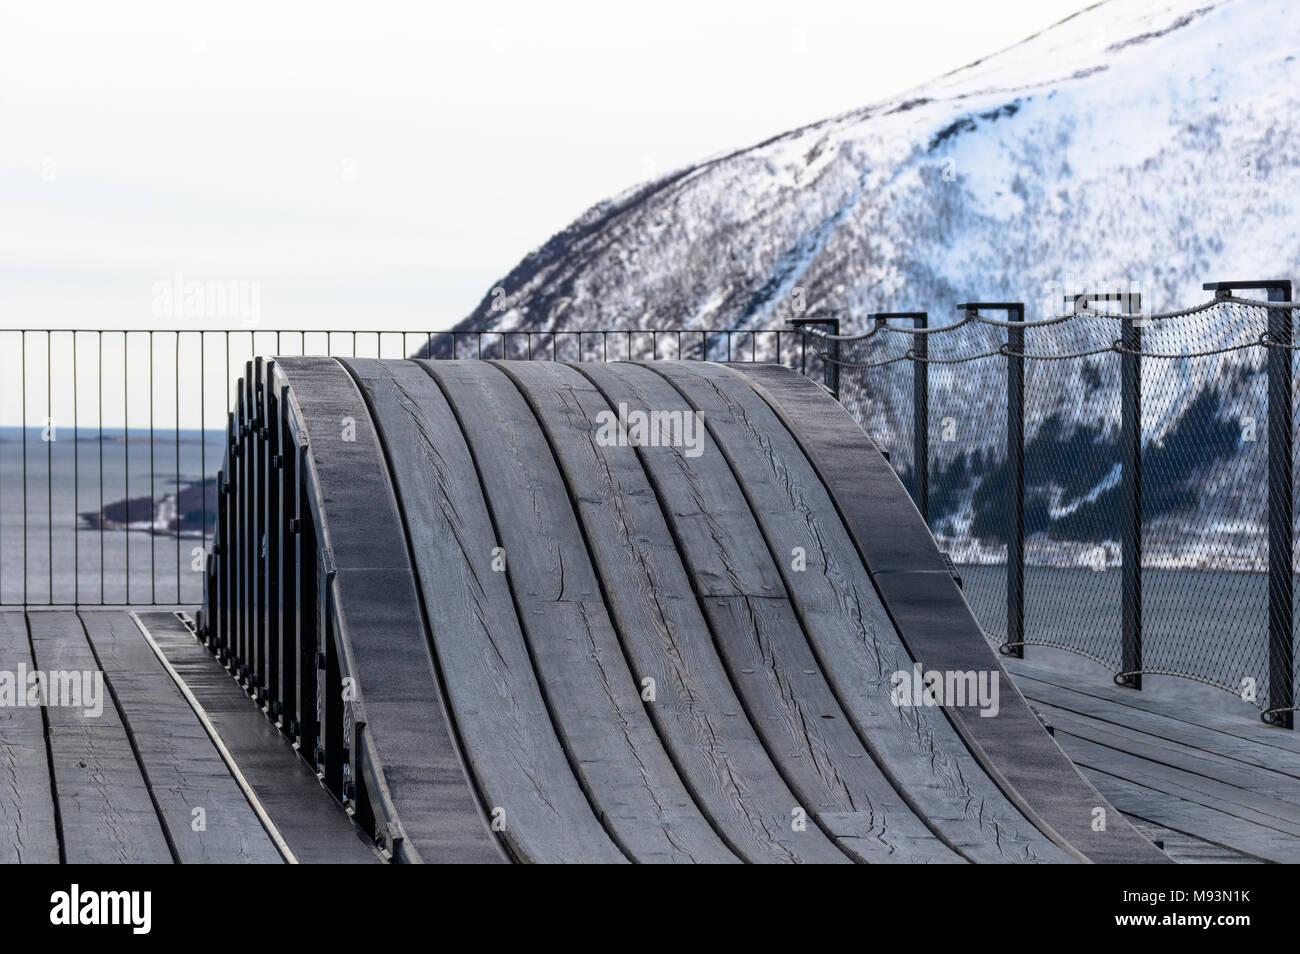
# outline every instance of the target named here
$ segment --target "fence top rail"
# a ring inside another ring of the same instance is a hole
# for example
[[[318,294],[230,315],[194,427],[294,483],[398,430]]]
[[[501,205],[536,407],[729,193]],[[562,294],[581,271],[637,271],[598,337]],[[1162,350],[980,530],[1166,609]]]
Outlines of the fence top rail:
[[[1094,317],[1106,318],[1118,321],[1136,321],[1148,323],[1196,315],[1225,304],[1231,304],[1275,310],[1300,310],[1300,302],[1280,301],[1224,296],[1184,309],[1165,312],[1118,312],[1094,309],[1086,307],[1044,319],[1028,321],[1010,321],[990,318],[979,313],[979,307],[994,307],[975,303],[964,303],[957,306],[964,313],[962,318],[947,325],[924,328],[910,328],[877,322],[865,332],[853,334],[831,334],[810,327],[802,331],[810,337],[829,342],[854,343],[869,340],[881,332],[917,336],[936,335],[959,329],[973,322],[995,327],[1016,328],[1030,328],[1052,326],[1079,318]]]
[[[373,335],[440,336],[507,335],[652,335],[696,334],[717,335],[779,334],[796,335],[810,333],[791,328],[699,328],[677,327],[651,328],[561,329],[454,329],[436,330],[414,329],[337,329],[284,327],[190,328],[86,328],[60,327],[40,328],[23,326],[19,327],[0,327],[0,333],[15,334],[250,334]]]

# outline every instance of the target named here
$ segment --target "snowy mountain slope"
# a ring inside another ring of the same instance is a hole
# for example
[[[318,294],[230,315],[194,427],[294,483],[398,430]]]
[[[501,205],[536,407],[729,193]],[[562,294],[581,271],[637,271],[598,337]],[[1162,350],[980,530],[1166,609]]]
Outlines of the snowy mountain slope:
[[[839,317],[849,329],[863,329],[867,312],[921,308],[938,324],[952,320],[959,300],[1026,301],[1030,319],[1060,313],[1064,292],[1118,286],[1140,290],[1149,311],[1204,301],[1203,280],[1290,277],[1300,259],[1300,109],[1300,4],[1268,0],[1109,0],[1017,45],[892,99],[702,162],[598,204],[520,263],[494,287],[460,327],[469,330],[684,327],[762,328],[794,315]],[[1259,349],[1198,362],[1147,362],[1144,431],[1171,492],[1153,495],[1148,550],[1166,561],[1242,567],[1260,559],[1262,445],[1240,443],[1238,420],[1259,409]],[[1098,360],[1031,371],[1030,472],[1039,476],[1029,530],[1083,546],[1110,539],[1117,490],[1113,487],[1116,361]],[[999,435],[986,410],[998,373],[959,365],[965,372],[935,375],[932,405],[952,419],[963,440],[936,446],[937,526],[959,543],[973,535],[997,547]],[[905,448],[909,378],[858,373],[860,412],[886,445]],[[1219,317],[1148,335],[1176,350],[1236,342],[1261,330]],[[1095,346],[1108,333],[1081,323],[1060,328],[1053,346],[1063,350]],[[950,351],[988,347],[988,330],[973,327],[949,336]],[[1206,553],[1208,523],[1233,527],[1231,552]],[[895,339],[879,352],[898,355],[906,346]]]
[[[944,315],[968,296],[1040,302],[1048,284],[1106,279],[1147,282],[1158,307],[1201,300],[1200,282],[1222,275],[1290,274],[1300,250],[1300,231],[1291,225],[1299,202],[1296,108],[1300,93],[1300,5],[1264,0],[1219,3],[1110,0],[1014,47],[892,99],[684,169],[596,206],[525,259],[489,292],[462,328],[673,326],[753,327],[765,324],[797,285],[810,311],[858,320],[869,311],[913,305]]]

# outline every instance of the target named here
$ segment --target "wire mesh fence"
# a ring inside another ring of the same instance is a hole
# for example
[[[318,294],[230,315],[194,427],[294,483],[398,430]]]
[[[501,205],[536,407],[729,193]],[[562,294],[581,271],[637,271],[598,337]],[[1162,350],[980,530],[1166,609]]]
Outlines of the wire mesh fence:
[[[825,376],[818,348],[794,330],[645,330],[476,332],[273,330],[230,330],[0,330],[0,605],[189,605],[201,599],[203,552],[210,543],[217,511],[215,475],[224,454],[226,421],[245,362],[257,354],[395,358],[431,354],[438,357],[576,361],[665,360],[779,361],[810,374]]]
[[[891,449],[896,469],[927,516],[937,541],[960,568],[968,599],[989,640],[1009,653],[1037,643],[1090,657],[1136,688],[1143,673],[1173,674],[1218,686],[1259,707],[1269,720],[1289,725],[1297,696],[1294,660],[1300,637],[1295,615],[1297,439],[1295,353],[1290,332],[1294,304],[1237,299],[1221,291],[1214,301],[1171,315],[1118,314],[1091,307],[1043,321],[999,320],[973,305],[954,323],[922,335],[884,323],[859,336],[822,337],[824,354],[837,363],[844,400],[881,444]],[[929,396],[924,446],[928,487],[915,454],[904,451],[915,439],[914,390],[920,386]]]

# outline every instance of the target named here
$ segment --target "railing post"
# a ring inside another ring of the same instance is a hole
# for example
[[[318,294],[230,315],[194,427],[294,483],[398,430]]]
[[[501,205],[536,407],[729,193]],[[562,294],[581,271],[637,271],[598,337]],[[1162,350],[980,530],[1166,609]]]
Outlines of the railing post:
[[[929,527],[929,472],[928,468],[929,436],[928,334],[919,334],[913,346],[913,443],[914,465],[918,508],[925,523]],[[914,316],[914,329],[923,331],[927,329],[928,315],[923,312]]]
[[[840,397],[839,384],[839,370],[840,342],[833,340],[828,343],[829,356],[824,363],[824,379],[825,385],[838,402]],[[790,319],[788,323],[795,329],[801,330],[810,325],[826,325],[832,336],[840,334],[840,321],[836,318],[808,318],[806,319]]]
[[[1007,359],[1007,473],[1006,490],[1007,572],[1006,605],[1007,628],[1006,639],[998,649],[1003,655],[1023,659],[1025,634],[1024,619],[1024,480],[1024,304],[1019,302],[983,303],[971,302],[959,304],[958,309],[973,316],[982,310],[998,310],[1006,313],[1008,322],[1005,352]]]
[[[1290,309],[1269,309],[1267,334],[1270,345],[1267,358],[1268,468],[1268,621],[1269,709],[1261,715],[1268,724],[1291,729],[1294,725],[1293,586],[1293,507],[1292,472],[1293,460],[1291,368],[1292,364],[1292,313]],[[1291,302],[1292,285],[1289,280],[1206,283],[1202,288],[1214,291],[1217,299],[1232,297],[1234,291],[1265,291],[1269,302]]]
[[[1138,690],[1142,689],[1143,652],[1142,530],[1141,367],[1141,319],[1125,318],[1121,320],[1120,442],[1121,446],[1121,652],[1120,672],[1114,676],[1117,685]],[[1118,302],[1124,314],[1141,313],[1140,293],[1084,293],[1073,297],[1075,314],[1095,301]]]
[[[915,335],[914,343],[911,349],[913,370],[913,495],[915,503],[928,528],[929,522],[928,424],[929,420],[928,381],[928,334]],[[911,320],[915,330],[925,330],[928,326],[928,314],[924,312],[886,312],[867,315],[877,326],[883,326],[891,319]]]

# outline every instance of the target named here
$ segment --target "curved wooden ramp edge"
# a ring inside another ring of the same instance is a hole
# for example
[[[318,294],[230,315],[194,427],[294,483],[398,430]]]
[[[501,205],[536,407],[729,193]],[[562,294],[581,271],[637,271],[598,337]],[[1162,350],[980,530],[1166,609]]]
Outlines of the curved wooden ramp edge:
[[[1091,861],[1105,863],[1158,863],[1170,861],[1098,793],[1046,732],[985,638],[918,510],[884,457],[876,451],[852,415],[809,378],[776,365],[732,365],[728,367],[761,395],[801,446],[833,498],[904,644],[924,669],[959,672],[994,668],[1002,688],[998,716],[985,719],[971,707],[948,709],[954,725],[984,769],[1038,826]]]
[[[1082,779],[1001,670],[900,483],[854,420],[815,383],[777,366],[385,360],[282,357],[250,361],[237,393],[221,472],[216,537],[207,562],[199,635],[388,858],[410,862],[942,863],[1166,860]],[[891,677],[919,662],[927,669],[983,672],[1000,682],[999,714],[983,718],[975,706],[895,706]]]

